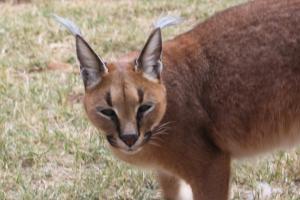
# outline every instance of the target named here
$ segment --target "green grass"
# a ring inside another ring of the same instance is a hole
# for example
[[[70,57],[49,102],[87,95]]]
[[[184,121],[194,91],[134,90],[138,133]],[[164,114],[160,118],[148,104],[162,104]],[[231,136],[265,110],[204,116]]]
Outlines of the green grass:
[[[115,59],[124,53],[141,48],[151,28],[151,23],[161,15],[170,14],[183,16],[187,20],[184,24],[164,31],[164,39],[171,38],[179,33],[187,30],[217,11],[221,10],[244,1],[245,0],[173,0],[138,1],[128,0],[113,1],[79,0],[74,1],[44,0],[37,0],[30,4],[13,5],[9,3],[0,3],[0,148],[0,199],[142,199],[160,199],[158,187],[153,174],[141,171],[120,161],[116,160],[108,150],[105,142],[87,120],[78,96],[84,92],[81,80],[78,74],[78,65],[76,61],[73,37],[50,18],[51,13],[56,13],[74,20],[80,26],[85,37],[99,54],[107,60]],[[288,153],[281,152],[251,161],[235,162],[233,166],[232,187],[232,199],[263,199],[259,185],[263,182],[267,183],[274,189],[273,196],[269,199],[300,199],[300,151],[293,150]],[[49,70],[49,64],[66,63],[67,70]]]

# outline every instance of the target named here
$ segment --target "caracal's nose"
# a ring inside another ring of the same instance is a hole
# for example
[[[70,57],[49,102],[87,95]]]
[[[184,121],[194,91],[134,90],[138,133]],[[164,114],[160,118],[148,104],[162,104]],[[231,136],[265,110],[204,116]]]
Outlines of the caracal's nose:
[[[130,147],[134,145],[138,139],[138,135],[136,134],[124,134],[120,136],[120,138],[126,145]]]

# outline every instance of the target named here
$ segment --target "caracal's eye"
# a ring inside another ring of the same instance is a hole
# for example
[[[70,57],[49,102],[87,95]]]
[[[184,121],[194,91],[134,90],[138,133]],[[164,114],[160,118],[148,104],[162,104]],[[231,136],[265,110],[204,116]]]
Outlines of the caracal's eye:
[[[143,115],[150,112],[153,108],[155,106],[152,104],[145,104],[141,105],[138,109],[137,114],[142,116]]]
[[[114,118],[116,115],[115,111],[112,109],[106,108],[108,109],[97,108],[97,112],[102,115],[108,118]]]

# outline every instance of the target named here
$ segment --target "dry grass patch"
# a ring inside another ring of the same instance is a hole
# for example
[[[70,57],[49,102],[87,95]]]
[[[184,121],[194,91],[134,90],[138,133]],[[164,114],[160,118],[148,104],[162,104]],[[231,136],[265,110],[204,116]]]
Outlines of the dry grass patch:
[[[122,162],[115,160],[106,147],[105,142],[87,120],[80,101],[83,91],[82,83],[78,74],[74,45],[74,38],[51,19],[50,14],[55,13],[68,17],[77,22],[86,38],[103,58],[111,60],[131,50],[140,49],[150,30],[151,24],[158,16],[165,14],[177,14],[186,18],[186,22],[180,26],[164,31],[164,39],[169,38],[194,26],[197,22],[205,19],[217,11],[244,1],[242,0],[177,0],[133,1],[127,0],[113,1],[79,0],[69,1],[55,0],[51,1],[41,0],[33,0],[32,3],[14,5],[9,2],[0,4],[0,99],[1,103],[0,122],[0,199],[160,199],[157,183],[151,173],[143,172]],[[263,192],[271,190],[270,199],[300,199],[300,188],[299,184],[300,174],[299,151],[294,150],[289,153],[282,152],[259,159],[253,163],[247,161],[235,163],[233,170],[232,199],[264,199]]]

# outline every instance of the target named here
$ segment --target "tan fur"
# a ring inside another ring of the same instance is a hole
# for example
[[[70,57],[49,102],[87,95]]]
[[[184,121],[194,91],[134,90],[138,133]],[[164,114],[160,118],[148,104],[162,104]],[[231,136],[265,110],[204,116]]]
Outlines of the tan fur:
[[[180,180],[184,180],[191,186],[195,200],[224,200],[228,198],[228,192],[230,173],[230,158],[252,155],[299,142],[300,138],[299,130],[300,126],[300,0],[257,0],[227,10],[216,15],[187,32],[163,44],[163,62],[164,66],[161,79],[157,83],[144,78],[142,72],[134,71],[135,61],[140,52],[133,52],[124,57],[119,61],[108,65],[108,70],[97,87],[86,92],[84,103],[88,115],[93,124],[107,134],[112,134],[118,138],[114,124],[95,113],[95,107],[106,105],[104,97],[107,90],[111,91],[112,104],[117,111],[121,127],[127,126],[131,129],[136,126],[136,110],[139,105],[137,89],[142,88],[144,92],[144,101],[152,101],[156,103],[155,109],[144,118],[140,130],[142,139],[146,132],[161,124],[168,123],[163,133],[155,135],[147,142],[139,147],[138,151],[132,153],[112,147],[113,152],[121,159],[132,164],[157,170],[166,199],[177,199]]]

